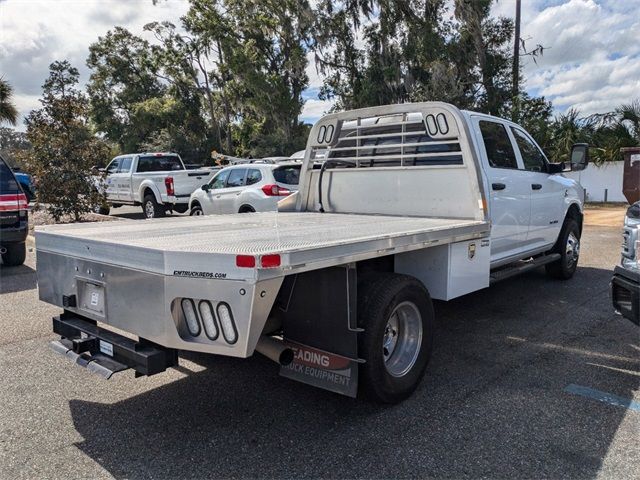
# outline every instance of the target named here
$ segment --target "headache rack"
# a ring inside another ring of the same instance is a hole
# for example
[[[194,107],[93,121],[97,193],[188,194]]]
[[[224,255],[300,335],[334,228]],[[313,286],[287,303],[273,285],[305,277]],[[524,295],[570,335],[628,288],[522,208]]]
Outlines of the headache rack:
[[[427,165],[462,165],[463,161],[457,125],[445,112],[427,113],[424,117],[422,112],[402,112],[404,113],[376,116],[367,116],[340,122],[336,125],[321,126],[318,131],[317,138],[318,145],[312,147],[311,154],[312,158],[334,159],[351,163],[357,168],[368,167],[418,166]]]

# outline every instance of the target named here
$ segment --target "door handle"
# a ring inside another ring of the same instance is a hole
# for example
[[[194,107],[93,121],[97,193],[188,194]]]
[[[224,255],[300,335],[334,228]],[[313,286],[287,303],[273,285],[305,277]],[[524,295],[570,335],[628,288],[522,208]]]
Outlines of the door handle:
[[[495,190],[504,190],[506,187],[507,186],[503,183],[492,183],[492,189]]]
[[[542,189],[542,185],[540,184],[532,184],[531,186],[533,190],[538,190]]]

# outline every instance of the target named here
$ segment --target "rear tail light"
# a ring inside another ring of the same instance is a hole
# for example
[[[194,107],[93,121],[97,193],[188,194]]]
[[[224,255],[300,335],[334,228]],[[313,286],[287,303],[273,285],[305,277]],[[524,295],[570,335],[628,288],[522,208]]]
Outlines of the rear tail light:
[[[174,196],[175,192],[174,191],[174,182],[173,177],[166,177],[164,180],[165,186],[167,191],[167,195],[172,196]]]
[[[219,334],[218,329],[216,324],[212,306],[210,302],[205,300],[199,301],[199,311],[202,321],[204,328],[205,333],[207,337],[211,340],[216,340]]]
[[[265,185],[261,188],[264,194],[268,196],[289,196],[292,192],[288,189],[279,186],[275,184],[269,184]]]
[[[25,193],[20,193],[18,194],[6,194],[0,195],[0,211],[9,211],[24,210],[28,208],[28,202]]]
[[[194,301],[185,297],[181,302],[181,306],[186,323],[188,329],[190,334],[194,337],[200,335],[200,326],[195,309]]]
[[[236,266],[242,268],[254,268],[256,265],[256,260],[254,256],[250,255],[237,255],[236,258]]]
[[[236,343],[238,335],[236,329],[231,312],[230,307],[226,303],[222,302],[217,305],[217,311],[221,326],[223,335],[227,343],[232,344]]]
[[[281,264],[281,258],[279,254],[270,254],[266,255],[261,256],[261,266],[264,268],[272,268],[279,267]]]

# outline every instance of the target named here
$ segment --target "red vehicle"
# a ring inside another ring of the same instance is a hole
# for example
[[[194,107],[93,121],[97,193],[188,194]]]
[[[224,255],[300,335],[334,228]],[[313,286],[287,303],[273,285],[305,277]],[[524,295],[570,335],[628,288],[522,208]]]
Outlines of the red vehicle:
[[[28,233],[28,203],[27,198],[11,170],[2,157],[0,157],[0,254],[4,266],[16,266],[24,263],[26,255],[25,241]]]

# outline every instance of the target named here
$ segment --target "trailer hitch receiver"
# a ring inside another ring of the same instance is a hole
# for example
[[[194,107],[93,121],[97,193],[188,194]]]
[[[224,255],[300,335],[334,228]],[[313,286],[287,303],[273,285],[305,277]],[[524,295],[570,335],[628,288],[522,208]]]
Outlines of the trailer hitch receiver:
[[[97,326],[94,322],[69,312],[65,312],[61,315],[53,318],[53,331],[61,336],[60,340],[51,342],[50,346],[56,352],[65,356],[79,365],[108,379],[115,373],[131,368],[135,370],[137,376],[147,376],[162,372],[168,368],[177,365],[178,359],[177,350],[165,348],[142,339],[136,341]]]

